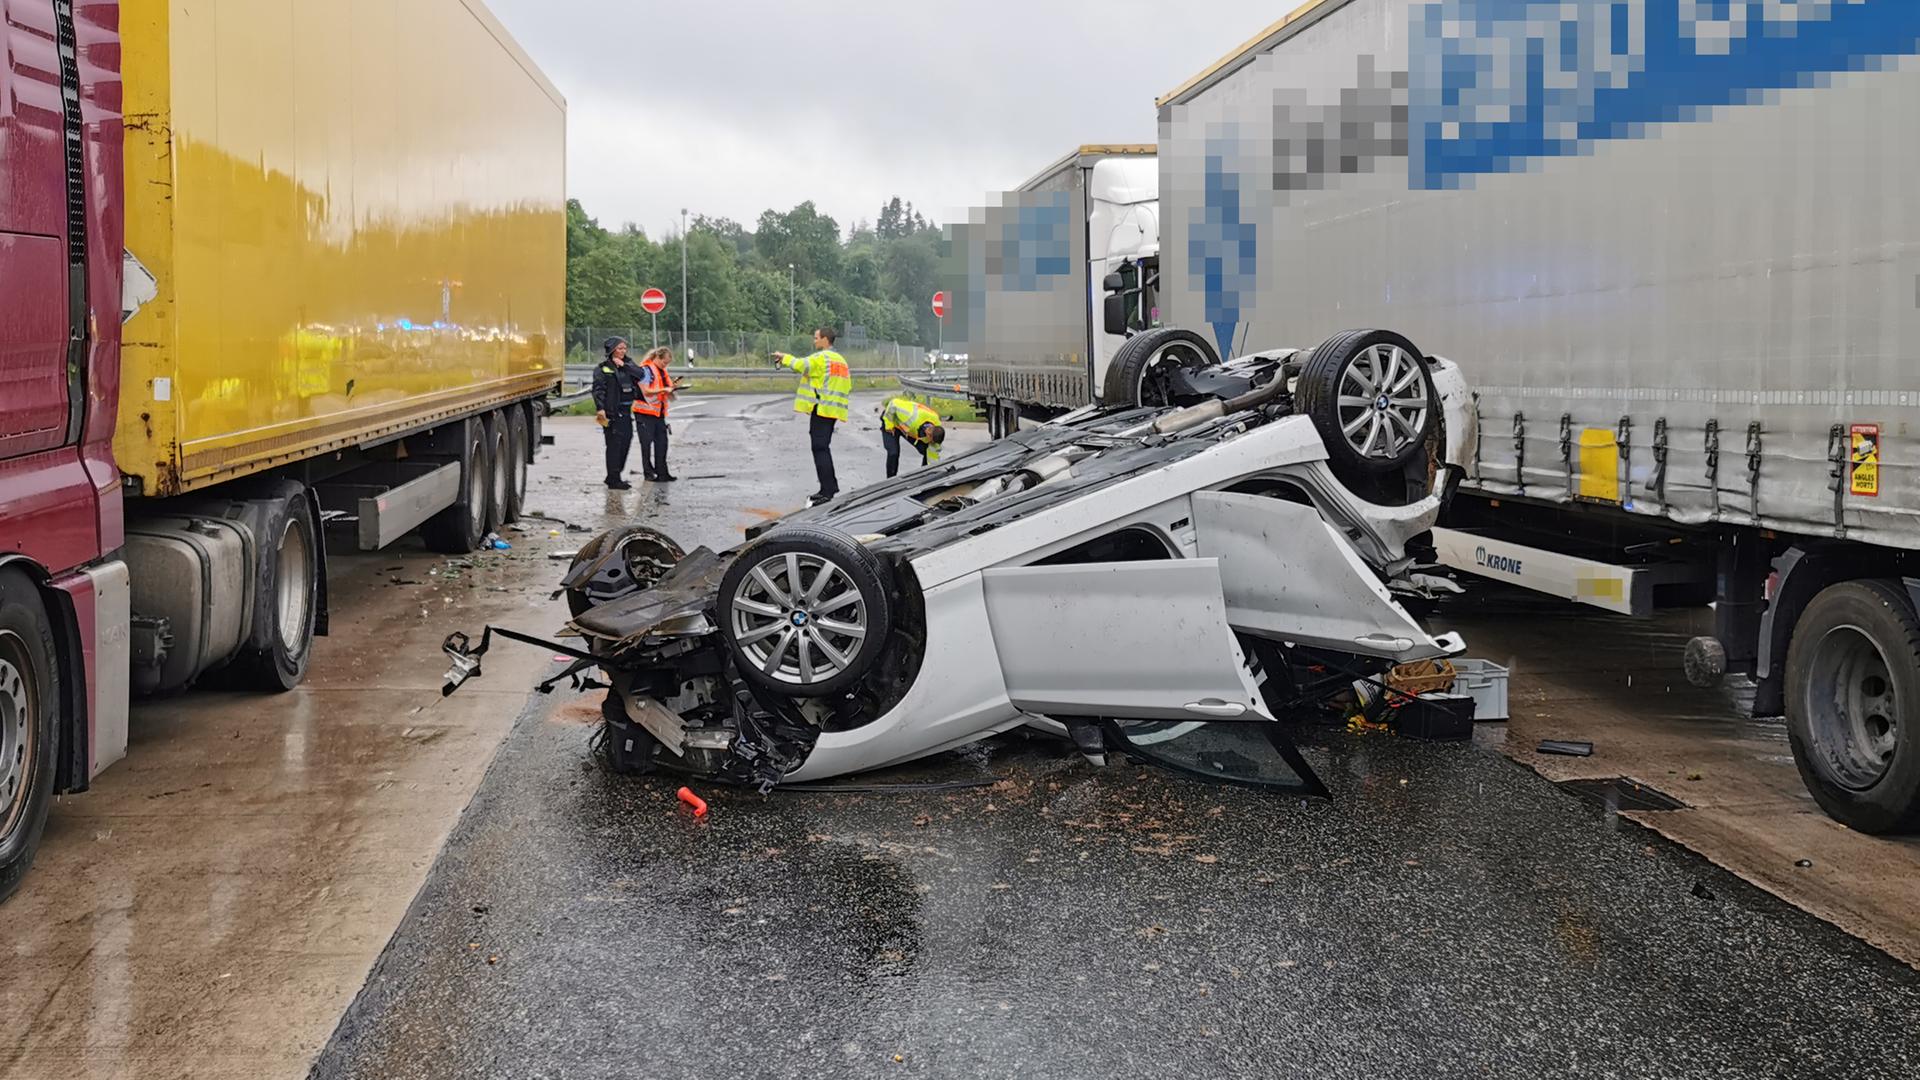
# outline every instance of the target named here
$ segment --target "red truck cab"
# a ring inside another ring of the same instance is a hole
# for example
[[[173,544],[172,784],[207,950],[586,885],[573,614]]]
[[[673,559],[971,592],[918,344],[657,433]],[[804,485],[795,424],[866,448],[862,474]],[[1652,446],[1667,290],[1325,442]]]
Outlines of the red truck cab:
[[[109,0],[0,0],[0,256],[0,899],[10,892],[30,863],[53,793],[84,790],[93,775],[125,753],[129,624],[127,566],[114,556],[124,541],[120,480],[111,455],[118,397],[123,231],[121,77],[118,4]]]

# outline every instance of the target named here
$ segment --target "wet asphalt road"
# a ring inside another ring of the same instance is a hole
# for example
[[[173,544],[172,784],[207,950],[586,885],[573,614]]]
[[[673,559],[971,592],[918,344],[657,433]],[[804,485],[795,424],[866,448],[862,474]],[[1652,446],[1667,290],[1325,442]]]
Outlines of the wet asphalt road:
[[[1920,1076],[1920,974],[1479,747],[1309,730],[1307,754],[1334,792],[1328,803],[1197,784],[1126,764],[1098,770],[1038,739],[1013,738],[871,780],[1002,778],[996,786],[929,795],[703,792],[713,812],[696,821],[673,799],[674,783],[604,775],[588,760],[593,698],[531,698],[406,919],[314,1070],[315,1077],[1110,1076]],[[575,483],[548,482],[549,512],[592,524],[638,509],[686,540],[725,546],[761,511],[791,509],[808,489],[803,432],[744,399],[681,427],[675,472],[728,476],[619,500]],[[562,454],[598,453],[592,430],[555,424]]]

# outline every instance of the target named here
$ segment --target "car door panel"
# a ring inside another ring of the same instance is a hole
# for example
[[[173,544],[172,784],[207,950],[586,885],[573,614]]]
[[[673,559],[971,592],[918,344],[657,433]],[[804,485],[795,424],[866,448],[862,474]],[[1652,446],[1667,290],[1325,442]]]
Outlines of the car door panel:
[[[1252,719],[1263,711],[1227,621],[1219,565],[1213,558],[992,569],[982,573],[989,624],[1010,700],[1023,711],[1060,716],[1203,720]]]
[[[1313,507],[1266,496],[1202,491],[1194,495],[1194,519],[1199,555],[1218,560],[1229,625],[1239,630],[1300,645],[1406,661],[1448,654],[1451,645],[1428,636],[1395,601],[1357,553]]]

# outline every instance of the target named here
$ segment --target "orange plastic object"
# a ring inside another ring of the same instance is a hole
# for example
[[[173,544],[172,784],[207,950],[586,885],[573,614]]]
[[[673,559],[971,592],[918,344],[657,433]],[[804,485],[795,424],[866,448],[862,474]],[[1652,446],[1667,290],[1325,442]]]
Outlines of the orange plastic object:
[[[692,808],[695,817],[704,817],[708,811],[708,804],[688,787],[682,786],[677,793],[679,800]]]

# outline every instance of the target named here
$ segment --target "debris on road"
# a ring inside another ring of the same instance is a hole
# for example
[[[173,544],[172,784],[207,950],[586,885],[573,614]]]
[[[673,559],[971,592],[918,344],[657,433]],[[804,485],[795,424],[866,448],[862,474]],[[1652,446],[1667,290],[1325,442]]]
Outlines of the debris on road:
[[[684,786],[677,791],[677,796],[680,801],[691,807],[696,818],[705,816],[708,812],[708,806],[706,802],[689,788]]]
[[[1542,740],[1537,747],[1539,753],[1560,756],[1591,757],[1593,752],[1592,742],[1563,740]]]

